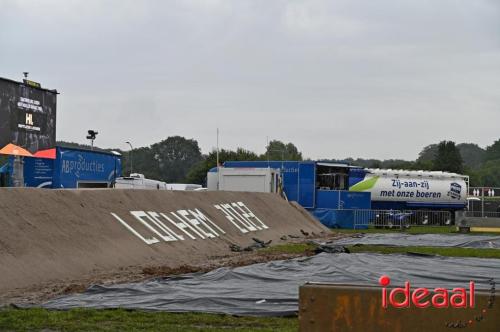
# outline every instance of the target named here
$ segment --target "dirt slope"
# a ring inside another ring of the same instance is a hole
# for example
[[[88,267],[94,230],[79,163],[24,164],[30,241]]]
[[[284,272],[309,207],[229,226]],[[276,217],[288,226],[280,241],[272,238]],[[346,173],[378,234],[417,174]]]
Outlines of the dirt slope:
[[[202,264],[213,257],[228,255],[230,243],[245,246],[254,243],[252,237],[275,243],[284,242],[279,238],[285,235],[303,236],[301,231],[317,234],[328,231],[302,209],[272,194],[224,192],[197,192],[130,190],[51,190],[20,188],[1,188],[0,193],[0,293],[43,283],[77,279],[91,274],[139,266],[168,266],[174,268],[183,264]]]

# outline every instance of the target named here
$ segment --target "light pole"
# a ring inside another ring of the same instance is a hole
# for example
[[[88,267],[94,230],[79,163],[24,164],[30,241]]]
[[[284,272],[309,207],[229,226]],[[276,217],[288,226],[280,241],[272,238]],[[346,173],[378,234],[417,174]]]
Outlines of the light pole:
[[[268,149],[268,153],[270,151],[281,152],[282,158],[281,157],[282,163],[282,171],[284,171],[284,158],[286,150],[286,146],[284,149]],[[269,155],[268,158],[269,160]]]
[[[285,152],[287,152],[286,147],[283,149],[268,149],[267,153],[268,157],[268,167],[269,165],[269,151],[281,152],[281,159],[282,163],[280,175],[283,182],[285,169],[284,166],[284,160]]]
[[[132,153],[133,148],[132,144],[128,141],[124,143],[128,144],[130,147],[129,155],[130,163],[130,175],[132,174],[133,168],[133,151]]]
[[[216,157],[217,175],[217,190],[219,190],[220,186],[220,176],[219,159],[219,128],[217,128],[217,148]],[[207,182],[207,186],[208,188],[208,184]],[[207,181],[208,183],[208,180]]]

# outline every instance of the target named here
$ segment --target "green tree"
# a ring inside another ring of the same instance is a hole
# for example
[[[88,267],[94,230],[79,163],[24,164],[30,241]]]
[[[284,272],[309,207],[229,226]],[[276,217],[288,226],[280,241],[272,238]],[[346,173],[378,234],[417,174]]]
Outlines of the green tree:
[[[487,147],[484,156],[484,161],[500,160],[500,139],[496,141],[492,144],[493,145]]]
[[[265,160],[269,159],[270,160],[294,160],[299,161],[303,160],[302,153],[298,151],[297,147],[292,143],[288,143],[286,144],[278,140],[271,140],[266,148],[266,154],[261,155],[261,159]]]
[[[184,181],[190,168],[202,160],[202,154],[197,141],[193,139],[189,139],[179,136],[173,136],[151,146],[152,169],[158,169],[159,180],[171,183]]]
[[[468,175],[469,175],[469,186],[472,187],[477,187],[482,186],[482,184],[480,174],[480,170],[473,170],[469,168],[467,168],[464,173]]]
[[[159,180],[161,177],[159,171],[158,164],[154,162],[154,157],[153,152],[150,147],[143,147],[137,148],[131,151],[127,151],[122,153],[122,175],[130,175],[130,158],[132,158],[133,167],[132,172],[144,174],[146,178],[150,179]]]
[[[480,147],[476,144],[470,143],[463,143],[456,145],[459,150],[465,166],[471,169],[478,169],[482,165],[485,155],[485,150]]]
[[[146,178],[163,181],[171,183],[180,182],[184,182],[188,171],[191,167],[201,161],[203,158],[197,141],[179,136],[173,136],[147,147],[136,148],[131,151],[120,151],[122,154],[122,174],[128,175],[130,172],[130,160],[132,157],[133,168],[132,172],[144,174]]]
[[[212,150],[204,159],[192,167],[189,171],[187,175],[186,182],[191,183],[200,184],[204,185],[206,182],[207,172],[212,168],[217,166],[217,150]],[[219,163],[222,164],[226,161],[248,161],[259,160],[259,156],[253,152],[242,148],[237,148],[236,151],[221,149],[219,152]]]
[[[403,169],[410,170],[415,168],[415,162],[411,161],[404,160],[398,159],[389,159],[381,162],[381,168],[398,169]]]
[[[413,168],[411,169],[418,170],[427,170],[429,171],[434,169],[434,165],[433,160],[421,160],[415,162]]]
[[[471,184],[474,186],[485,186],[500,187],[500,159],[496,160],[491,160],[484,163],[481,168],[472,174],[471,175]]]
[[[433,167],[435,170],[452,172],[457,173],[463,173],[463,163],[462,158],[458,149],[453,141],[443,141],[438,144],[438,150],[435,158],[433,162]]]
[[[438,144],[431,144],[429,145],[424,147],[420,153],[416,161],[417,163],[421,163],[423,165],[429,164],[426,162],[433,162],[435,159],[437,155],[438,151]]]
[[[389,159],[385,160],[371,159],[366,159],[360,158],[354,159],[349,157],[341,160],[337,159],[323,160],[321,161],[327,162],[347,164],[349,165],[370,168],[395,169],[415,169],[415,162],[399,159]]]
[[[485,150],[480,147],[476,144],[470,143],[463,143],[456,145],[459,151],[462,158],[463,164],[471,169],[478,169],[481,165],[483,161],[485,153]],[[416,168],[427,170],[431,170],[435,169],[433,163],[438,153],[438,144],[432,144],[423,148],[423,149],[419,154],[419,156],[416,161]]]

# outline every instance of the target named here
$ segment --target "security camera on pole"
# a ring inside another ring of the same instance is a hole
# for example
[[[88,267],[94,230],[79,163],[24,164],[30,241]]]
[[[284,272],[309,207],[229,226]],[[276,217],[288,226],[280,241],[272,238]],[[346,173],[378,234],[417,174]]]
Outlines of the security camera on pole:
[[[96,140],[96,134],[97,136],[98,132],[94,130],[88,130],[88,134],[86,138],[90,140],[91,140],[91,150],[93,150],[93,145],[95,138]]]

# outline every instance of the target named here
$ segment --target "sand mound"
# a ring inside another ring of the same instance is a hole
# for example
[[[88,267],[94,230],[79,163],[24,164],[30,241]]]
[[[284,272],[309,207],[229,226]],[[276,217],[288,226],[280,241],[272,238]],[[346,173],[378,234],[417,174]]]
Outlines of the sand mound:
[[[304,237],[304,234],[319,234],[328,230],[298,206],[287,202],[273,194],[229,192],[200,192],[128,190],[51,190],[21,188],[1,188],[0,193],[0,292],[59,280],[76,279],[84,275],[134,266],[145,266],[160,265],[174,268],[183,264],[199,264],[213,257],[226,255],[230,252],[229,245],[234,244],[244,247],[255,242],[252,238],[279,243],[281,237],[290,235]]]

